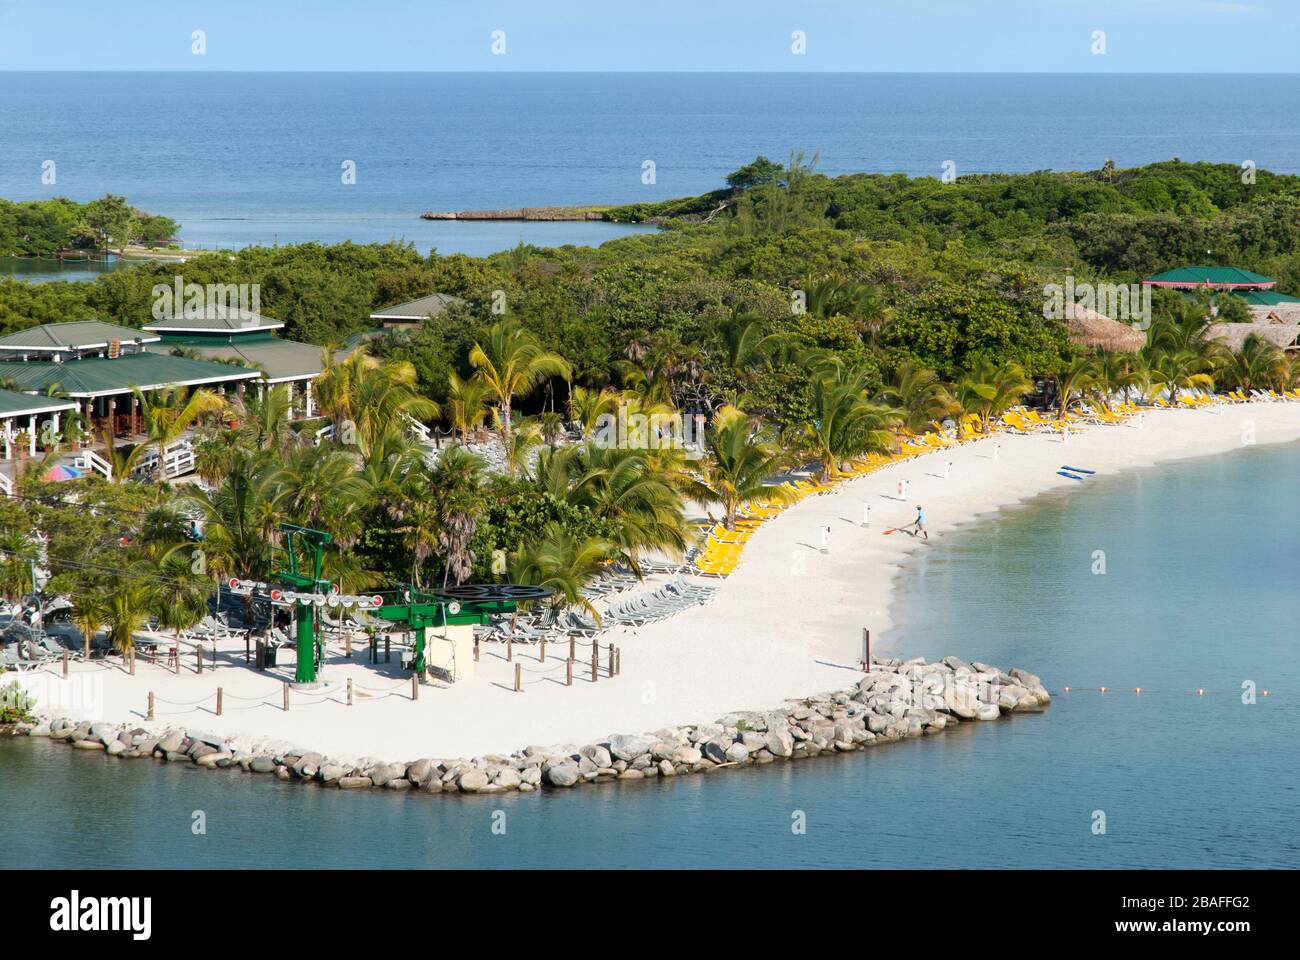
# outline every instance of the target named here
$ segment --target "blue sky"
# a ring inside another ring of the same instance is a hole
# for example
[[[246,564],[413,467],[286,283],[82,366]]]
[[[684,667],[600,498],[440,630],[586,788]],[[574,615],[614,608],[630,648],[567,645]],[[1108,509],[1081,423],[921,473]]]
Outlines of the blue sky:
[[[1198,72],[1296,72],[1300,37],[1300,0],[814,0],[371,0],[132,0],[126,3],[99,3],[86,0],[0,0],[0,70],[606,70]],[[191,50],[193,30],[206,31],[206,54],[196,56]],[[799,29],[806,38],[806,54],[792,54],[792,34]],[[505,31],[505,55],[492,55],[492,33]],[[1092,53],[1094,31],[1105,31],[1105,54]]]

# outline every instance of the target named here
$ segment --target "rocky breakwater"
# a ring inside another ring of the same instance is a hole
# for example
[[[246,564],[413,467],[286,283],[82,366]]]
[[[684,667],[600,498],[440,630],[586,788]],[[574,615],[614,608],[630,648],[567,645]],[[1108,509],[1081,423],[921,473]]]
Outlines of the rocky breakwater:
[[[993,721],[1015,713],[1043,711],[1051,699],[1038,677],[1019,669],[1003,670],[950,657],[932,665],[920,659],[875,662],[852,689],[825,693],[786,702],[775,710],[734,712],[709,723],[670,727],[643,734],[619,734],[584,744],[530,746],[513,754],[394,763],[371,758],[338,759],[305,749],[242,747],[237,742],[190,730],[152,731],[136,726],[54,720],[20,727],[18,732],[65,742],[77,749],[98,750],[122,758],[148,758],[271,775],[279,779],[346,789],[379,789],[482,794],[569,788],[587,783],[669,777],[860,750],[885,743],[933,734],[966,721]]]
[[[495,210],[433,211],[422,213],[421,218],[427,220],[515,221],[600,221],[606,219],[606,212],[613,206],[604,205],[600,206],[567,207],[563,206],[513,208]]]

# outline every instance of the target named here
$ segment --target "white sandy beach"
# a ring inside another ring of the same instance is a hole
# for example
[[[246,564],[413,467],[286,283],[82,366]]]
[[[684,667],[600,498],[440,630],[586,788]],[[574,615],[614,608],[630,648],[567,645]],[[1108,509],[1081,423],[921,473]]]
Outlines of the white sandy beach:
[[[485,645],[475,678],[452,685],[427,684],[415,702],[398,664],[370,666],[360,645],[350,662],[332,655],[323,672],[323,691],[295,693],[289,713],[280,709],[280,678],[243,667],[243,642],[222,648],[217,670],[194,673],[194,655],[183,648],[181,674],[138,661],[136,677],[129,677],[115,662],[74,665],[66,695],[79,696],[84,706],[54,711],[63,715],[234,736],[236,747],[298,746],[348,760],[366,756],[397,761],[507,753],[528,745],[591,742],[597,738],[717,719],[732,710],[772,708],[787,698],[850,686],[856,680],[864,625],[873,631],[873,655],[910,656],[889,646],[889,611],[895,576],[908,556],[925,545],[907,534],[881,535],[886,528],[912,522],[918,502],[925,506],[932,544],[982,516],[1056,488],[1080,485],[1055,473],[1065,463],[1103,474],[1177,459],[1300,439],[1300,403],[1257,403],[1212,409],[1147,411],[1143,424],[1073,428],[1067,445],[1056,435],[1001,435],[894,465],[843,485],[833,494],[809,498],[761,527],[746,547],[737,573],[719,582],[712,602],[654,625],[610,630],[600,640],[622,648],[621,675],[590,684],[584,668],[566,688],[561,648],[549,645],[547,664],[536,663],[536,649],[517,644],[524,667],[525,692],[513,693],[514,670],[496,645]],[[55,693],[64,685],[55,666],[23,683]],[[159,698],[154,724],[143,723],[148,691]],[[213,695],[218,684],[225,689],[224,716],[214,716]],[[357,686],[354,706],[343,705],[347,677]],[[832,528],[828,554],[816,549],[825,526]],[[910,482],[907,501],[896,498],[899,479]],[[871,527],[861,527],[864,502],[871,506]],[[943,460],[952,460],[950,479],[943,480]],[[1030,662],[1000,665],[1036,669]]]

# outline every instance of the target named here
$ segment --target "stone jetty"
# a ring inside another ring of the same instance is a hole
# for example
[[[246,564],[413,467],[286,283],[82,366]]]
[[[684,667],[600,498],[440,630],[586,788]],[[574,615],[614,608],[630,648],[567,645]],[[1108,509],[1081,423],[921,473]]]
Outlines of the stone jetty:
[[[617,734],[582,744],[532,745],[512,754],[395,763],[368,758],[340,759],[297,747],[263,751],[240,749],[227,740],[193,729],[149,729],[143,726],[82,722],[61,718],[18,726],[14,732],[68,743],[75,749],[102,751],[115,757],[152,759],[271,775],[279,779],[346,789],[376,789],[471,793],[533,792],[542,788],[564,789],[595,782],[670,777],[868,749],[885,743],[935,734],[966,721],[995,721],[1013,714],[1045,710],[1051,698],[1038,677],[1017,668],[1006,672],[986,664],[947,657],[935,664],[919,659],[876,661],[853,688],[791,700],[774,710],[733,712],[712,722],[673,727],[637,734]]]
[[[420,215],[422,219],[431,220],[519,221],[600,221],[606,219],[606,211],[613,209],[613,205],[576,207],[557,206],[439,212],[426,212]]]

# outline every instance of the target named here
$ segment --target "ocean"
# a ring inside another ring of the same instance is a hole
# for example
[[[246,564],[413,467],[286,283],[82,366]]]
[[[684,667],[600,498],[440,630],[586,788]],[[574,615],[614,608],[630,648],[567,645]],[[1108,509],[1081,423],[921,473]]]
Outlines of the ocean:
[[[484,254],[520,243],[595,245],[639,229],[599,223],[466,223],[421,221],[421,211],[661,200],[720,188],[726,174],[760,154],[782,162],[801,150],[829,175],[862,171],[939,176],[949,160],[958,172],[1096,169],[1109,157],[1122,167],[1173,158],[1245,163],[1283,173],[1300,173],[1300,76],[924,74],[366,73],[9,73],[0,73],[0,197],[19,200],[65,195],[84,201],[111,192],[181,222],[184,245],[195,248],[315,242],[408,240],[424,252]],[[57,183],[42,184],[42,163],[54,160]],[[348,161],[355,164],[355,184],[342,182]]]

